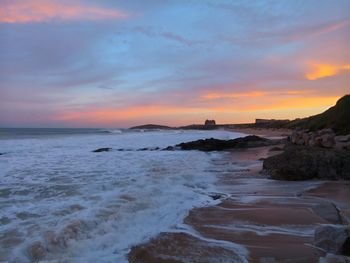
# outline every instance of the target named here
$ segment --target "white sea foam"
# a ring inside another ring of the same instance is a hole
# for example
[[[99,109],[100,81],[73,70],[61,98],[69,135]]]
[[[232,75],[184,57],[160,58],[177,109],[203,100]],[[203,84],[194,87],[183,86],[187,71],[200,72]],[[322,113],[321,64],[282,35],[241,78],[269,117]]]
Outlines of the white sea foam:
[[[30,244],[39,241],[47,251],[46,260],[50,262],[127,262],[125,257],[131,246],[147,240],[160,232],[174,229],[183,219],[191,208],[210,204],[214,201],[209,197],[209,193],[216,192],[215,184],[216,178],[209,165],[211,158],[218,158],[217,153],[206,153],[194,151],[136,151],[136,149],[148,147],[164,147],[186,141],[211,137],[225,139],[240,137],[240,134],[222,131],[159,131],[155,132],[103,134],[22,139],[1,140],[1,152],[7,153],[0,157],[0,261],[19,262],[30,262],[27,249]],[[110,147],[114,149],[126,148],[132,151],[122,152],[116,150],[100,153],[91,153],[95,148]]]

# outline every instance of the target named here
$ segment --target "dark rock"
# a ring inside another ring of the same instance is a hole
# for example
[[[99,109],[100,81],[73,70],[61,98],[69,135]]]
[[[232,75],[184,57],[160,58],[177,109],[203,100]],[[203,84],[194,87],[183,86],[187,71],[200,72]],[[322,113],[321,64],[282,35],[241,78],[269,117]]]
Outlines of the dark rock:
[[[175,147],[173,146],[169,146],[161,150],[166,151],[174,151],[175,149]]]
[[[350,256],[350,237],[349,235],[343,244],[341,254],[343,255]]]
[[[219,194],[214,194],[209,196],[214,200],[217,200],[221,198],[223,196]]]
[[[263,162],[263,172],[268,175],[273,179],[284,180],[305,180],[317,178],[318,179],[329,179],[333,180],[340,179],[350,179],[350,152],[346,150],[330,149],[323,148],[292,145],[287,145],[283,153],[269,157]]]
[[[100,148],[93,151],[94,152],[96,153],[101,152],[107,152],[112,150],[112,148]]]
[[[176,129],[168,126],[153,124],[145,124],[147,125],[142,125],[129,128],[131,129],[135,129],[150,130],[165,130]]]
[[[142,149],[138,149],[138,151],[147,151],[151,149],[148,148],[140,148]]]
[[[156,151],[160,149],[159,147],[154,147],[156,148],[143,148],[137,150],[139,151]]]
[[[212,138],[208,139],[193,141],[176,145],[178,147],[182,150],[189,150],[210,151],[221,151],[229,149],[238,148],[243,148],[258,147],[272,145],[276,144],[280,141],[271,140],[257,136],[251,135],[246,137],[229,140],[224,140],[216,139]]]
[[[324,225],[326,226],[321,226],[317,227],[315,231],[314,242],[315,246],[316,246],[322,249],[328,253],[338,254],[342,253],[342,250],[344,246],[349,238],[350,234],[350,228],[348,227],[332,225]]]

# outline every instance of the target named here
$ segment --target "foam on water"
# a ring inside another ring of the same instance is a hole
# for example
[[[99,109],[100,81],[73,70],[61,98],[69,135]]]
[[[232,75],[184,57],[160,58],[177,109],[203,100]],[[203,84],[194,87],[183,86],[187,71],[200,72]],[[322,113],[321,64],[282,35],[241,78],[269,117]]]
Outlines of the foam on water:
[[[182,142],[211,137],[226,139],[239,137],[240,134],[222,131],[164,131],[123,133],[119,132],[107,134],[20,139],[1,140],[1,152],[7,153],[0,156],[0,261],[19,262],[29,262],[28,246],[39,240],[47,252],[46,258],[47,262],[127,262],[125,257],[131,246],[145,241],[161,232],[173,229],[180,224],[191,208],[213,204],[209,194],[216,191],[215,186],[216,177],[209,167],[209,163],[212,158],[218,158],[219,153],[206,153],[194,151],[136,151],[136,149],[147,147],[164,147]],[[102,147],[123,148],[134,150],[126,152],[115,151],[100,153],[91,153],[94,149]]]

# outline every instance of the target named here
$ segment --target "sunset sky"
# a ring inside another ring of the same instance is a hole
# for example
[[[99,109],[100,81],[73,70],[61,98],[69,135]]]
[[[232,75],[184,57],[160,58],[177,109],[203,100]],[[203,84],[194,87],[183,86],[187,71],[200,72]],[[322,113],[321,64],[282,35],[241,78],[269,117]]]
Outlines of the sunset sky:
[[[127,127],[138,124],[153,123],[171,125],[180,125],[204,122],[208,118],[214,118],[219,123],[234,123],[253,122],[255,118],[293,118],[309,116],[321,112],[334,104],[338,98],[350,92],[350,0],[285,0],[267,1],[171,0],[0,0],[0,127]]]

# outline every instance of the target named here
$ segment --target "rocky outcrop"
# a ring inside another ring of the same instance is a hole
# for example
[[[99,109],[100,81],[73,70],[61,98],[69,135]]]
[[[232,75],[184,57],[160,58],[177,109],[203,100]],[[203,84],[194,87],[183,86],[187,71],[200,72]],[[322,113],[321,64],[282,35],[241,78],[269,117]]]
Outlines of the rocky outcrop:
[[[324,225],[326,226],[319,226],[315,231],[314,241],[314,245],[318,247],[329,253],[344,255],[350,251],[347,251],[347,245],[348,247],[347,241],[350,237],[350,227],[348,226]],[[344,249],[345,246],[345,251]]]
[[[278,144],[281,140],[272,140],[264,138],[257,136],[251,135],[246,137],[229,140],[222,140],[211,138],[209,139],[193,141],[179,144],[174,146],[182,150],[189,150],[210,151],[221,151],[236,148],[246,148],[266,146]]]
[[[112,148],[100,148],[93,151],[93,152],[97,153],[102,152],[107,152],[112,150]]]
[[[350,179],[350,151],[346,150],[329,149],[316,147],[309,147],[294,145],[287,145],[283,153],[266,158],[263,164],[263,173],[269,175],[272,179],[285,180],[305,180],[317,178],[318,179],[329,179],[333,180],[338,179]]]
[[[310,132],[309,130],[295,130],[290,136],[290,142],[293,144],[299,145],[310,146],[312,147],[317,146],[327,148],[331,148],[335,146],[336,142],[335,138],[336,136],[332,129],[324,129],[322,130]]]

